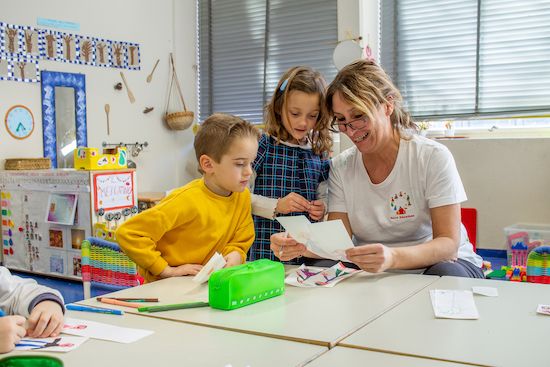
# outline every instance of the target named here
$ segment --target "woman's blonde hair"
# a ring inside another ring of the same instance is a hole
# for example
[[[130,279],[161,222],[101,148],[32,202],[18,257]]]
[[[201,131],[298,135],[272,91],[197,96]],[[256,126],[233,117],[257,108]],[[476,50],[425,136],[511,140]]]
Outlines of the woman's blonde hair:
[[[358,60],[348,65],[341,69],[335,78],[330,84],[327,91],[326,102],[328,111],[333,115],[333,97],[337,92],[341,94],[342,99],[353,106],[359,111],[367,115],[372,122],[377,108],[382,104],[389,103],[393,103],[393,110],[390,119],[393,128],[402,136],[405,130],[410,130],[417,131],[417,127],[410,115],[403,107],[403,99],[400,92],[391,81],[389,77],[382,68],[372,61],[366,60]]]
[[[330,121],[325,102],[326,90],[326,83],[322,75],[318,72],[309,67],[303,66],[297,66],[289,69],[284,73],[278,83],[270,101],[265,108],[265,129],[266,133],[274,137],[277,141],[288,141],[291,136],[283,125],[282,114],[286,112],[288,121],[288,112],[286,109],[288,96],[291,91],[300,91],[309,94],[317,94],[319,97],[319,113],[317,121],[308,137],[312,146],[313,152],[318,155],[328,155],[332,146],[332,140],[329,129]]]

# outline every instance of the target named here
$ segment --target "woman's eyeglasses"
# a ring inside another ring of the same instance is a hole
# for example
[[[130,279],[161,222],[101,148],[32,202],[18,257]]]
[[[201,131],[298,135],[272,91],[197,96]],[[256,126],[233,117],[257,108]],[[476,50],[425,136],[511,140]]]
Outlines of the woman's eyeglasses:
[[[336,117],[332,120],[331,127],[332,131],[337,132],[344,132],[346,131],[348,127],[353,131],[358,130],[360,130],[366,127],[366,122],[368,118],[368,117],[364,115],[360,117],[347,122],[339,122]]]

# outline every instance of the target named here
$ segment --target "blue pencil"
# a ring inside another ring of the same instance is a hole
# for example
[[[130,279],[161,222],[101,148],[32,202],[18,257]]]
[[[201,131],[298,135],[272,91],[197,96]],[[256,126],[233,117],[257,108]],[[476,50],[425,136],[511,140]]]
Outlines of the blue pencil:
[[[123,315],[124,313],[123,311],[119,310],[102,308],[98,308],[83,306],[71,304],[69,304],[65,306],[67,310],[77,311],[90,312],[108,314],[119,315]]]

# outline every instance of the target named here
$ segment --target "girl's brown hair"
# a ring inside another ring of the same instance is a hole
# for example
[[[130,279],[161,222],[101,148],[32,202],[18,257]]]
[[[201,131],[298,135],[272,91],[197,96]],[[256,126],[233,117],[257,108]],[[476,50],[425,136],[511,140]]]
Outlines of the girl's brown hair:
[[[319,113],[317,121],[309,135],[309,139],[314,153],[318,155],[324,156],[328,155],[332,146],[332,140],[329,129],[330,121],[328,112],[325,105],[326,87],[326,82],[320,73],[309,67],[303,66],[297,66],[289,69],[285,72],[277,84],[276,88],[269,103],[265,106],[265,129],[266,133],[274,137],[277,141],[288,141],[291,137],[283,125],[282,114],[286,112],[288,121],[288,112],[286,109],[288,96],[291,91],[300,91],[309,94],[317,94],[319,97]]]
[[[338,91],[343,100],[355,107],[357,110],[367,115],[372,121],[376,110],[381,104],[389,103],[393,103],[393,110],[390,119],[393,128],[402,136],[405,130],[410,130],[417,131],[417,126],[412,120],[411,115],[402,107],[403,99],[400,92],[391,81],[389,77],[382,68],[372,61],[366,60],[358,60],[348,65],[341,69],[335,78],[330,84],[327,91],[326,102],[328,111],[333,115],[332,98]]]

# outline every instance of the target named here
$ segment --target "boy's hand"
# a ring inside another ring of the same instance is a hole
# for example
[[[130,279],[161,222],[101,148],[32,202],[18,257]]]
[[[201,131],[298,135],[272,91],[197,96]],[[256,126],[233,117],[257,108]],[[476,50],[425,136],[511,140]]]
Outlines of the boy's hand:
[[[25,336],[26,332],[25,327],[24,329],[25,318],[16,314],[15,316],[10,316],[0,317],[0,353],[6,353],[12,351],[17,343]]]
[[[58,336],[62,329],[64,324],[64,319],[62,307],[56,302],[47,300],[39,303],[34,307],[28,319],[28,324],[27,335],[34,338],[42,338]]]
[[[167,266],[159,275],[160,278],[166,278],[180,276],[191,275],[195,275],[202,269],[203,265],[197,264],[185,264],[175,267]]]
[[[285,214],[296,212],[308,212],[311,206],[310,202],[300,195],[296,193],[291,193],[286,196],[278,200],[277,204],[275,209],[276,213]]]
[[[223,267],[226,268],[242,264],[242,258],[240,253],[236,251],[232,251],[227,255],[223,258],[226,260],[226,265]]]
[[[321,200],[315,200],[311,202],[311,206],[308,212],[311,219],[318,221],[322,219],[324,217],[325,213],[325,205],[323,201]]]

